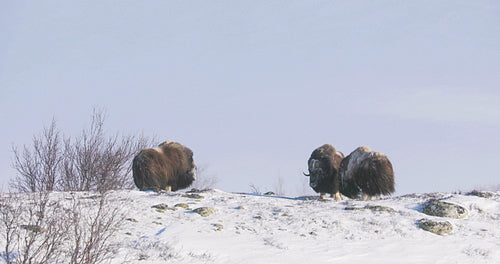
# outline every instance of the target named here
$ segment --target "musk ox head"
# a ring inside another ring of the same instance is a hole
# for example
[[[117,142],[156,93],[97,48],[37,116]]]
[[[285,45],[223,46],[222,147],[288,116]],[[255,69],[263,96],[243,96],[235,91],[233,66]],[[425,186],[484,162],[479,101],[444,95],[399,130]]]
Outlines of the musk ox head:
[[[334,182],[337,176],[338,167],[343,157],[342,153],[335,150],[333,146],[329,144],[326,144],[318,148],[313,151],[308,161],[308,174],[304,173],[304,175],[310,177],[309,182],[310,187],[314,189],[316,192],[329,193],[335,192],[334,187]]]
[[[141,190],[152,190],[156,191],[163,190],[168,190],[175,191],[179,189],[187,188],[196,178],[196,168],[193,157],[193,152],[188,148],[176,142],[170,141],[166,141],[154,148],[144,149],[137,154],[133,161],[133,176],[136,186]]]
[[[314,159],[309,159],[308,164],[308,168],[309,174],[305,174],[305,175],[310,177],[310,184],[309,182],[310,187],[315,188],[317,187],[321,179],[326,178],[326,175],[328,170],[326,162],[325,162],[320,159],[316,159],[312,158]]]

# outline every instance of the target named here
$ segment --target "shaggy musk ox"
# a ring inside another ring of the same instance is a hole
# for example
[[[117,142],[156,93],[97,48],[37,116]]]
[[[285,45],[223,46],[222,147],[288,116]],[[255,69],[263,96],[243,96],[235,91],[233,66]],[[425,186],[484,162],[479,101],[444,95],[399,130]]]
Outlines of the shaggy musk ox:
[[[370,148],[362,146],[358,148],[342,160],[339,170],[341,185],[340,189],[343,194],[351,198],[360,198],[361,194],[364,200],[371,199],[373,196],[388,195],[395,191],[394,174],[392,165],[388,158],[382,153],[372,151]]]
[[[188,148],[178,143],[170,141],[166,141],[155,148],[145,149],[139,152],[133,159],[133,176],[136,186],[141,190],[148,190],[161,191],[159,190],[175,191],[179,189],[187,188],[196,179],[196,167],[193,158],[193,152]]]
[[[313,151],[308,161],[308,166],[309,174],[303,174],[306,176],[310,177],[310,185],[314,190],[316,192],[320,193],[320,198],[325,199],[325,193],[328,193],[337,200],[342,199],[342,198],[339,192],[339,179],[338,168],[344,156],[341,152],[338,152],[331,144],[324,144],[323,146],[319,147]]]

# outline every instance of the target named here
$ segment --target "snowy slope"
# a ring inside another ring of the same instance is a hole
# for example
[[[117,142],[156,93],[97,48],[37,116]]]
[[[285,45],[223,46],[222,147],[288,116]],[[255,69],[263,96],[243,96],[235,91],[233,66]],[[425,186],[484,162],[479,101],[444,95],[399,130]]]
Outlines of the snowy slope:
[[[160,194],[131,191],[113,193],[114,197],[127,197],[133,200],[128,209],[130,216],[138,222],[127,222],[119,238],[126,247],[113,263],[120,263],[127,259],[133,264],[142,250],[151,257],[140,263],[155,263],[166,260],[176,263],[204,263],[210,261],[217,263],[354,263],[367,259],[372,263],[464,263],[500,263],[500,196],[490,199],[473,196],[445,194],[401,196],[377,201],[318,201],[316,197],[289,198],[227,193],[220,191],[202,193],[203,199],[184,198],[182,193]],[[416,223],[421,218],[433,218],[418,211],[429,196],[446,198],[450,202],[459,204],[469,209],[470,216],[465,220],[449,219],[455,230],[447,236],[439,236],[419,229]],[[203,217],[187,209],[166,210],[162,214],[150,206],[163,202],[171,207],[179,203],[186,203],[193,209],[200,207],[216,208],[216,213],[207,217]],[[367,204],[392,207],[396,212],[373,212],[369,210],[345,210],[346,207],[363,207]],[[166,257],[161,255],[162,250],[170,254]],[[125,231],[132,233],[124,236]]]
[[[315,197],[292,198],[249,194],[236,194],[216,190],[199,193],[203,198],[189,198],[185,192],[169,193],[158,193],[134,191],[119,191],[110,193],[110,199],[125,211],[127,220],[114,238],[122,246],[110,263],[346,263],[360,263],[365,260],[374,263],[500,263],[500,193],[489,199],[480,197],[446,193],[420,194],[407,195],[372,201],[347,200],[343,201],[328,200],[320,201]],[[461,205],[469,210],[469,216],[464,220],[428,216],[422,213],[422,205],[431,198],[442,198],[449,202]],[[446,220],[453,224],[454,231],[448,235],[440,236],[418,228],[417,221],[422,218]],[[345,210],[345,208],[362,208],[367,205],[378,205],[393,208],[394,212],[377,212],[370,210]],[[188,204],[190,209],[158,210],[151,206],[162,203],[172,207],[180,203]],[[216,210],[214,214],[204,217],[192,211],[200,207],[209,207]],[[64,200],[66,193],[57,193],[53,196]]]

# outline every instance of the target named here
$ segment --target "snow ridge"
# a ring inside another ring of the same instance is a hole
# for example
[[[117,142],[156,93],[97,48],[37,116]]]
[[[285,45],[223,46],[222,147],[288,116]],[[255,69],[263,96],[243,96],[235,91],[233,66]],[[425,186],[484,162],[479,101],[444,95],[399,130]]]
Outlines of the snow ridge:
[[[133,191],[116,191],[109,194],[110,201],[120,205],[128,218],[113,238],[120,246],[111,263],[327,263],[354,263],[368,260],[372,263],[427,263],[498,263],[500,259],[500,230],[497,226],[500,220],[500,193],[494,193],[491,198],[449,193],[411,194],[372,201],[346,200],[342,201],[320,200],[316,196],[297,197],[271,196],[241,193],[229,193],[216,190],[190,195],[184,192],[160,193]],[[425,215],[422,211],[422,204],[433,198],[461,205],[470,212],[466,219],[443,218]],[[423,218],[449,221],[453,226],[453,231],[447,235],[441,236],[419,229],[417,222]],[[192,211],[202,206],[215,209],[213,214],[204,217]],[[160,203],[168,205],[171,210],[159,210],[151,207]],[[66,199],[67,193],[54,193],[50,199]],[[174,206],[180,204],[189,205],[184,207]],[[0,241],[0,249],[5,242]],[[1,258],[0,263],[6,263]]]

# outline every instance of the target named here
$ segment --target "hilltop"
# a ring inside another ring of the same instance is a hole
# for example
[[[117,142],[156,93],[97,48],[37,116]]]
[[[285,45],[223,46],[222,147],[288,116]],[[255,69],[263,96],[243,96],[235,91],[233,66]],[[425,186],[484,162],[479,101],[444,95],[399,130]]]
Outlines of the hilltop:
[[[500,260],[500,193],[453,194],[448,193],[411,194],[370,201],[348,200],[341,201],[329,200],[318,200],[318,196],[296,197],[271,196],[243,193],[230,193],[218,190],[195,192],[162,193],[131,191],[115,191],[108,194],[109,204],[118,207],[123,214],[123,223],[110,239],[116,250],[110,263],[355,263],[366,261],[373,263],[496,263]],[[433,199],[461,206],[466,214],[463,219],[432,216],[423,213],[425,205]],[[444,235],[438,235],[422,229],[419,225],[422,218],[451,224],[452,231]],[[82,199],[95,197],[93,193],[51,193],[50,200],[67,201],[76,196]]]

